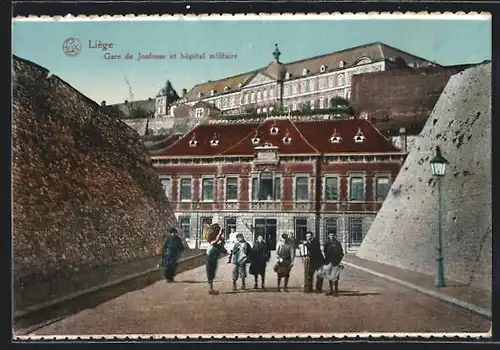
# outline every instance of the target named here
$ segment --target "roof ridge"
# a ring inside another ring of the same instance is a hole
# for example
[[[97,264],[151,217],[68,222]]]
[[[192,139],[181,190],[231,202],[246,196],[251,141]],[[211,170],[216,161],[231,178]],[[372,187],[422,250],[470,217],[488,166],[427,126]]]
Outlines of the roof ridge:
[[[318,149],[313,146],[304,136],[299,129],[295,124],[290,118],[287,118],[287,119],[297,131],[299,134],[299,135],[308,145],[310,147],[318,153],[321,153]]]
[[[193,132],[199,127],[203,124],[198,124],[188,132],[184,134],[184,135],[174,142],[162,150],[163,151],[167,150],[171,148],[175,145],[176,145],[182,141],[187,138],[187,136]]]
[[[356,118],[359,120],[363,123],[370,125],[368,126],[370,127],[376,131],[376,133],[380,135],[386,142],[390,143],[391,146],[395,148],[395,147],[389,139],[381,133],[379,129],[376,127],[369,121],[365,119],[360,118]]]
[[[380,42],[372,42],[366,44],[350,47],[336,51],[328,53],[321,54],[316,56],[305,58],[285,63],[279,62],[284,66],[295,64],[328,56],[342,53],[367,47],[372,46],[379,44],[384,44]],[[270,62],[267,66],[252,70],[248,71],[248,72],[221,78],[212,81],[208,80],[193,86],[189,91],[193,90],[197,87],[204,85],[210,82],[210,83],[219,82],[228,79],[230,79],[245,75],[252,73],[258,74],[265,71],[273,62]]]
[[[229,151],[235,148],[248,138],[248,136],[252,134],[252,131],[246,135],[238,142],[232,146],[226,149],[222,152],[219,152],[218,155],[223,155]],[[253,131],[257,130],[263,125],[267,122],[267,120],[263,120],[260,124],[259,122],[256,127]]]

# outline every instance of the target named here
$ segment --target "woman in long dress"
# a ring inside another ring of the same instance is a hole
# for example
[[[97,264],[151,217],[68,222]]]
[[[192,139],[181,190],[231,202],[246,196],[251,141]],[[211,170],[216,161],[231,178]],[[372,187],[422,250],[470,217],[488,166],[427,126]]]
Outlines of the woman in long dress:
[[[278,291],[281,291],[281,282],[284,278],[284,287],[283,289],[286,293],[288,290],[288,284],[291,270],[293,266],[295,258],[295,250],[292,243],[289,238],[288,234],[284,233],[281,237],[281,241],[278,245],[277,250],[277,258],[278,260],[274,268],[278,278],[278,283],[277,287]]]
[[[323,279],[327,279],[329,283],[329,292],[326,294],[329,295],[338,296],[338,283],[340,276],[340,270],[342,269],[341,262],[344,256],[343,248],[340,242],[336,239],[335,234],[329,233],[327,242],[324,248],[325,256],[327,264],[320,268],[318,272],[318,279],[321,279],[321,285]]]

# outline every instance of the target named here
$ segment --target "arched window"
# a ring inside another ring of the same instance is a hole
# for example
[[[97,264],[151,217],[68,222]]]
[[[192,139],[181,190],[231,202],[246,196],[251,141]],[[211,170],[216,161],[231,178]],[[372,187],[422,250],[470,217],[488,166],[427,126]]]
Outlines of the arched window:
[[[344,76],[343,74],[339,74],[338,77],[338,86],[343,86],[344,84]]]

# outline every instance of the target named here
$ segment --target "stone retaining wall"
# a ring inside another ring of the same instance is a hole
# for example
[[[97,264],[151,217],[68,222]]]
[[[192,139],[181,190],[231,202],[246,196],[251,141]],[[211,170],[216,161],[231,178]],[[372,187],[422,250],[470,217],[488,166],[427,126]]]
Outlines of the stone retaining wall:
[[[112,118],[103,113],[100,106],[42,67],[15,56],[13,62],[13,250],[15,293],[20,293],[28,285],[63,278],[87,269],[100,268],[142,260],[153,255],[155,246],[161,242],[168,227],[176,224],[176,220],[146,150],[137,133],[120,120]]]

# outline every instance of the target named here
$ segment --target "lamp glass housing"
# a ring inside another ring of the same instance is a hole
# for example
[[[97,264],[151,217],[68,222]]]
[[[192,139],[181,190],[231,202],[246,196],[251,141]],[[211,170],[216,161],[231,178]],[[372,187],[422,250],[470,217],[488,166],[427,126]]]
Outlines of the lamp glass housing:
[[[446,166],[448,162],[442,155],[441,153],[440,146],[436,147],[436,154],[430,162],[431,170],[433,175],[436,176],[444,176],[446,170]]]

